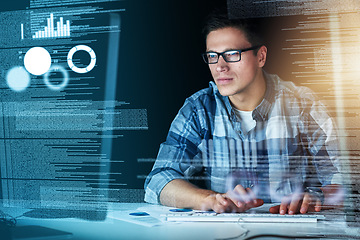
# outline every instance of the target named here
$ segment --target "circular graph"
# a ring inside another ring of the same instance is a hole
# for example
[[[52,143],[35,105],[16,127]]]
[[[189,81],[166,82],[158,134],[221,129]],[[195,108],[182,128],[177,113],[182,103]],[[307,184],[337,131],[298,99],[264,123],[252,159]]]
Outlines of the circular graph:
[[[67,59],[68,65],[74,72],[79,73],[86,73],[90,71],[94,68],[96,61],[96,57],[95,53],[91,47],[84,45],[77,45],[70,50],[67,56]],[[85,51],[89,54],[91,59],[90,62],[87,67],[80,68],[75,66],[73,62],[73,55],[78,51]]]
[[[18,66],[16,67],[14,67],[9,70],[6,76],[6,80],[8,87],[14,91],[19,92],[23,91],[30,86],[30,76],[28,72],[26,71],[24,67]]]
[[[24,57],[24,65],[27,71],[32,74],[35,75],[42,75],[48,71],[51,65],[51,57],[49,53],[45,48],[41,47],[34,47],[29,49],[26,53]]]
[[[59,65],[53,65],[49,70],[44,76],[44,81],[47,87],[53,90],[58,91],[59,91],[65,88],[69,81],[68,73],[65,69],[65,68]],[[52,72],[56,72],[56,71],[62,73],[64,78],[61,84],[58,84],[56,85],[50,82],[49,78],[49,74]]]

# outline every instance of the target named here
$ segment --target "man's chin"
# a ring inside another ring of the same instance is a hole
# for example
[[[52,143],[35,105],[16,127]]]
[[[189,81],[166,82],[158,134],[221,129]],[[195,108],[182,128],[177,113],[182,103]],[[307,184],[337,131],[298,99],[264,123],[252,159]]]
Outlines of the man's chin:
[[[227,86],[219,85],[217,83],[217,87],[219,91],[219,93],[223,96],[224,96],[228,97],[234,94],[234,92],[231,88],[231,86]]]
[[[219,93],[223,96],[225,97],[229,97],[229,96],[233,95],[230,91],[226,91],[222,90],[219,89]]]

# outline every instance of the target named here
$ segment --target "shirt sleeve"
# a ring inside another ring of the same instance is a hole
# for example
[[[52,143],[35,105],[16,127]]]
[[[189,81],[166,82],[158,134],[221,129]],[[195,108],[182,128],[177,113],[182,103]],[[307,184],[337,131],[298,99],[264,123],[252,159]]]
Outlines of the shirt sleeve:
[[[166,142],[162,143],[159,150],[158,155],[152,170],[145,180],[145,201],[154,204],[160,204],[159,197],[162,190],[166,184],[175,179],[185,179],[197,172],[201,171],[202,167],[200,164],[195,164],[195,159],[201,159],[201,153],[198,148],[202,138],[200,122],[194,105],[188,99],[177,115],[172,123],[167,137]]]
[[[322,186],[333,184],[343,184],[341,172],[340,151],[338,135],[336,125],[334,121],[327,112],[326,108],[318,101],[314,101],[311,108],[305,115],[304,123],[306,126],[307,132],[306,137],[307,135],[308,150],[313,157],[312,160],[312,164],[315,168],[318,181],[320,182]]]

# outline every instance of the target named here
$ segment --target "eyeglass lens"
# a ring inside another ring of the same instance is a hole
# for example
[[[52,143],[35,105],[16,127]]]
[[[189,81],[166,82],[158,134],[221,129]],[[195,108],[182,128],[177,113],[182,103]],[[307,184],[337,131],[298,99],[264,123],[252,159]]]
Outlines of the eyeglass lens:
[[[221,55],[227,63],[228,62],[236,62],[241,60],[241,51],[235,50],[231,50],[223,53],[210,52],[205,54],[205,61],[208,63],[217,63],[219,59],[219,55]]]

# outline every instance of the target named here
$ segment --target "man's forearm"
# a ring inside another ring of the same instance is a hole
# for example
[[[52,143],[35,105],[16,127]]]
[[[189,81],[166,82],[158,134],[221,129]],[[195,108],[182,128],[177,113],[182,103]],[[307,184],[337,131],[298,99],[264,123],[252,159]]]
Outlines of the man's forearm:
[[[181,208],[201,209],[201,206],[205,198],[212,194],[215,194],[216,192],[209,190],[201,189],[185,180],[181,179],[174,179],[166,185],[163,189],[160,194],[160,201],[163,205]]]

